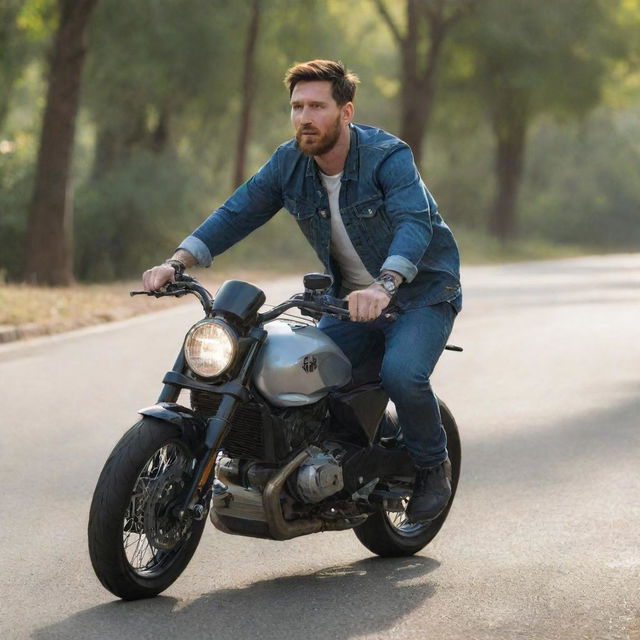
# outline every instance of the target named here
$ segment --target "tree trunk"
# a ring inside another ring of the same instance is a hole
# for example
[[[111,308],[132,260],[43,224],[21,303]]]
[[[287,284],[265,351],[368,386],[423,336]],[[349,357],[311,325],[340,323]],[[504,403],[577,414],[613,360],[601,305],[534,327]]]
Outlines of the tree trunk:
[[[455,2],[446,0],[406,0],[406,32],[404,36],[389,12],[384,0],[373,0],[378,11],[390,30],[400,49],[402,66],[401,71],[401,113],[400,136],[412,148],[416,164],[420,167],[424,154],[425,138],[433,111],[436,88],[436,80],[444,42],[449,31],[473,4],[473,0],[459,0]]]
[[[528,110],[525,102],[519,101],[516,94],[511,93],[506,96],[506,100],[499,98],[493,116],[493,128],[496,140],[495,162],[496,180],[496,193],[494,203],[489,215],[489,231],[503,243],[517,237],[517,200],[523,171],[528,120]]]
[[[445,3],[432,6],[424,0],[406,0],[407,28],[404,37],[393,22],[382,1],[375,3],[399,44],[402,63],[400,107],[400,137],[411,147],[417,166],[420,167],[424,154],[425,136],[431,119],[436,91],[436,79],[443,45],[448,30],[457,19],[457,14],[445,18]]]
[[[73,281],[72,220],[72,193],[71,168],[77,111],[79,102],[81,75],[86,52],[86,39],[88,20],[97,0],[59,0],[60,20],[55,39],[50,71],[48,92],[42,128],[33,195],[29,213],[26,247],[26,281],[58,286],[70,285]]]
[[[412,149],[417,167],[421,166],[424,157],[425,139],[433,110],[436,90],[436,80],[442,49],[449,23],[441,14],[428,14],[418,0],[407,0],[407,32],[401,42],[402,74],[401,119],[401,129],[400,136]],[[421,37],[420,30],[421,26],[428,35],[428,42],[424,42],[425,37]],[[421,53],[426,47],[426,54],[421,60]]]
[[[255,93],[255,54],[259,30],[261,7],[262,0],[253,0],[252,10],[245,47],[242,93],[242,106],[239,124],[236,152],[235,167],[233,177],[233,187],[236,188],[244,181],[247,149],[250,134],[252,110]]]

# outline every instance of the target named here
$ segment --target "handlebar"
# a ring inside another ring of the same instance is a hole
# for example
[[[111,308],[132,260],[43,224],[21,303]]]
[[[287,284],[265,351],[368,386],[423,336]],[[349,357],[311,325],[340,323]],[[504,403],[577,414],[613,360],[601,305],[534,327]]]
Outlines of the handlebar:
[[[297,307],[305,315],[318,319],[325,313],[341,319],[348,320],[350,316],[348,309],[348,302],[325,293],[314,293],[311,289],[302,294],[297,294],[269,311],[258,315],[257,320],[260,325],[275,319],[291,308]],[[129,296],[146,295],[158,298],[168,296],[181,297],[187,294],[193,294],[198,297],[207,316],[211,316],[213,312],[213,295],[194,278],[186,274],[176,275],[176,281],[168,283],[163,290],[155,291],[131,291]],[[384,316],[392,321],[398,318],[398,309],[393,304],[384,311]],[[444,348],[451,351],[462,351],[462,348],[448,343]]]
[[[349,319],[348,305],[347,301],[333,297],[325,293],[318,294],[308,291],[303,294],[298,294],[267,312],[258,315],[258,323],[262,324],[274,319],[289,309],[296,307],[311,317],[318,318],[323,314],[329,314],[339,318]],[[187,294],[193,294],[198,297],[207,315],[212,315],[213,296],[194,278],[186,274],[176,275],[176,280],[167,284],[164,288],[157,291],[131,291],[129,296],[143,295],[152,296],[157,298],[169,296],[176,297],[181,297]]]
[[[176,276],[175,282],[169,282],[164,288],[157,291],[131,291],[129,296],[143,295],[152,296],[157,298],[169,296],[176,297],[181,297],[188,294],[193,294],[198,297],[206,314],[211,316],[212,310],[213,297],[209,291],[204,287],[194,278],[186,274]]]
[[[304,315],[308,315],[316,319],[320,318],[322,314],[328,314],[343,319],[349,319],[348,305],[347,301],[333,297],[327,294],[314,294],[310,291],[303,294],[298,294],[267,312],[259,314],[258,318],[260,325],[274,319],[291,308],[299,308]]]

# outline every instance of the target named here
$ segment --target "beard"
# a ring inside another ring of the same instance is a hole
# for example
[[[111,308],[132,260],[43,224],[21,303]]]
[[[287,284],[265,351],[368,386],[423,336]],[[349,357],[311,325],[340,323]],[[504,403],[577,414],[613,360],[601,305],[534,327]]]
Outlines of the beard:
[[[324,133],[321,134],[319,130],[311,126],[300,126],[296,132],[296,140],[299,148],[305,155],[312,156],[319,156],[327,153],[335,146],[340,136],[341,130],[341,116],[339,115],[331,128]],[[312,141],[305,139],[305,134],[315,134],[316,138]]]

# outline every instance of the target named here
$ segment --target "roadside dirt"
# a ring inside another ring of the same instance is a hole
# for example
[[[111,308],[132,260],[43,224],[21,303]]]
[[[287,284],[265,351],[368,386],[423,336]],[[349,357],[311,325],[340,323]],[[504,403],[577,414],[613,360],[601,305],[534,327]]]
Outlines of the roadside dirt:
[[[142,289],[140,279],[107,284],[79,284],[66,288],[39,287],[20,284],[0,284],[0,343],[69,331],[93,325],[126,319],[141,314],[158,312],[192,300],[188,298],[155,298],[143,296],[130,297],[129,292]],[[193,273],[210,291],[215,292],[222,282],[231,278],[251,281],[271,276],[268,272],[249,271],[229,273],[219,272],[211,274],[197,270]],[[282,274],[273,273],[274,277]]]

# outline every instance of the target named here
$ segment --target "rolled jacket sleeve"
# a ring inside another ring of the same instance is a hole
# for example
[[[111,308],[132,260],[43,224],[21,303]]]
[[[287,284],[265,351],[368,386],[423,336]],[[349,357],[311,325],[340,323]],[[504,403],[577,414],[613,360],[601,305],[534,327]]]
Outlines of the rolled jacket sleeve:
[[[177,249],[182,249],[188,251],[196,259],[198,264],[202,266],[209,267],[212,262],[212,255],[207,245],[196,236],[190,235],[181,242]]]
[[[431,218],[432,211],[437,211],[435,203],[421,179],[414,162],[410,148],[404,143],[395,148],[380,164],[378,178],[383,190],[386,211],[393,229],[393,238],[388,250],[388,255],[382,268],[398,272],[410,283],[418,273],[417,266],[430,243],[433,233]]]
[[[411,282],[417,274],[418,270],[416,265],[406,258],[400,255],[391,255],[386,259],[381,268],[381,271],[388,270],[401,274],[406,282]]]

